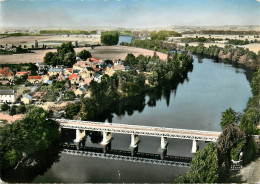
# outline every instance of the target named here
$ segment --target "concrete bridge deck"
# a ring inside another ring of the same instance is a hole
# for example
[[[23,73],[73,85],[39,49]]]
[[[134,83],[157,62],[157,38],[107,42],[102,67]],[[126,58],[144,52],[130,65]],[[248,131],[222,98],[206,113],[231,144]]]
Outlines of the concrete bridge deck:
[[[158,137],[173,138],[183,139],[196,140],[204,141],[217,142],[218,137],[220,136],[221,132],[211,131],[194,130],[184,129],[171,128],[157,127],[149,126],[133,125],[123,124],[111,123],[95,122],[75,120],[61,119],[55,119],[56,122],[59,123],[61,128],[63,128],[83,130],[98,131],[114,133],[128,134],[141,135]]]

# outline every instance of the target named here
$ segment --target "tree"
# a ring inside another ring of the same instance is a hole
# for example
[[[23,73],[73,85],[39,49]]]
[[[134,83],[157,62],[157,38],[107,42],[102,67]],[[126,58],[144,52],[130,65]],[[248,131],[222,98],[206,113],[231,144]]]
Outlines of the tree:
[[[65,111],[66,113],[66,115],[65,115],[67,119],[73,119],[75,115],[76,116],[80,110],[81,106],[81,104],[79,103],[74,103],[76,104],[72,104],[68,105]]]
[[[230,124],[234,124],[238,122],[237,121],[236,112],[232,109],[230,108],[228,109],[224,112],[222,112],[222,116],[221,123],[220,122],[222,129]]]
[[[105,44],[106,45],[116,45],[118,43],[119,39],[119,33],[115,31],[108,31],[106,32],[102,32],[101,35],[101,43]]]
[[[1,107],[2,112],[3,111],[6,111],[10,108],[8,104],[6,103],[4,103]]]
[[[218,180],[218,157],[217,148],[215,144],[211,143],[209,143],[203,150],[196,152],[194,157],[192,160],[190,168],[188,172],[184,175],[177,178],[175,182],[180,183],[216,183]]]
[[[75,97],[76,97],[74,92],[72,91],[67,91],[64,93],[64,97],[63,100],[66,101],[71,101],[75,99]]]
[[[132,53],[128,53],[124,61],[124,65],[126,66],[130,66],[131,68],[135,68],[137,66],[138,62],[138,61]]]
[[[97,114],[98,116],[98,111],[96,111],[100,108],[98,108],[98,104],[96,100],[97,99],[91,98],[84,98],[82,101],[82,105],[81,109],[79,113],[82,120],[94,120],[94,117],[95,119]]]
[[[12,116],[16,114],[16,106],[12,106],[9,111],[9,115],[11,115]]]
[[[32,108],[26,115],[24,119],[15,121],[14,123],[10,124],[0,127],[0,158],[2,158],[2,166],[6,168],[13,167],[18,163],[19,164],[25,157],[29,156],[38,151],[46,149],[56,140],[58,133],[58,124],[55,122],[49,119],[49,113],[45,111],[41,108]]]
[[[47,65],[56,65],[56,63],[53,63],[54,52],[53,54],[53,52],[50,52],[46,53],[46,54],[44,58],[44,63]]]
[[[90,52],[86,50],[83,50],[76,55],[82,59],[82,60],[86,60],[87,58],[91,58],[92,56]]]
[[[22,114],[26,112],[26,108],[25,105],[21,105],[17,107],[17,113]]]
[[[260,94],[260,68],[258,71],[254,73],[252,80],[250,84],[253,95],[257,95]]]
[[[76,62],[76,55],[71,42],[67,42],[69,43],[64,43],[60,46],[57,47],[57,53],[54,53],[50,52],[46,53],[45,57],[44,58],[44,63],[50,65],[54,66],[59,65],[64,65],[67,67],[72,67]]]
[[[223,181],[228,178],[230,172],[231,164],[231,159],[236,160],[237,160],[239,154],[243,148],[245,144],[246,137],[244,132],[237,126],[239,125],[231,124],[224,128],[224,129],[218,140],[219,164],[219,178]]]

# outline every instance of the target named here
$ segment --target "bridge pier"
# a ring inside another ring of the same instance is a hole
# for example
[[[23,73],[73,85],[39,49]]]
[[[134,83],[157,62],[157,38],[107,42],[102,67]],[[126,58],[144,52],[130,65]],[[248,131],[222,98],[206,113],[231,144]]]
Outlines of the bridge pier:
[[[198,140],[193,139],[192,148],[191,153],[196,153],[198,148]]]
[[[80,144],[79,146],[81,140],[85,137],[85,130],[82,130],[76,129],[76,139],[74,141],[76,144],[77,149],[79,149],[79,148]]]
[[[103,151],[105,154],[110,151],[111,147],[112,133],[110,132],[103,131],[103,139],[101,143],[99,144],[103,145]]]
[[[138,135],[132,134],[131,135],[131,140],[130,147],[131,151],[131,155],[133,158],[138,151],[138,148],[140,140]]]
[[[166,155],[167,155],[167,151],[168,141],[167,137],[161,137],[161,143],[160,147],[159,152],[161,152],[161,158],[163,161]]]

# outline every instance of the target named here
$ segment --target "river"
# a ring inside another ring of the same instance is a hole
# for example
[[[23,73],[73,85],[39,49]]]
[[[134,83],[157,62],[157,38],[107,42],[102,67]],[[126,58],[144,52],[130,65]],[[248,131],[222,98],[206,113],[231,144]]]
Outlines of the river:
[[[110,112],[113,116],[109,118],[114,123],[121,123],[143,125],[166,127],[191,129],[221,131],[220,127],[221,113],[230,107],[236,111],[241,112],[245,109],[248,98],[252,96],[249,82],[252,76],[252,72],[241,68],[235,67],[230,64],[219,63],[211,59],[194,57],[194,66],[193,71],[188,74],[188,78],[175,88],[168,88],[168,90],[158,90],[143,96],[136,97],[130,100],[114,105]],[[176,177],[187,172],[188,168],[164,166],[103,159],[69,155],[56,153],[59,157],[52,160],[56,162],[45,165],[46,169],[39,173],[31,171],[25,171],[19,176],[24,179],[16,179],[13,181],[34,182],[67,182],[76,183],[107,182],[173,182]],[[193,157],[191,151],[192,141],[187,140],[169,139],[168,154],[178,156]],[[155,137],[149,137],[141,136],[141,141],[139,147],[139,152],[153,153],[157,153],[160,145],[160,139]],[[130,135],[113,134],[112,149],[129,150],[130,139]],[[99,144],[93,144],[88,137],[86,143],[87,146],[96,147],[100,147]],[[205,142],[199,142],[199,150],[205,146]],[[71,132],[73,135],[71,139],[75,137],[75,132]],[[46,156],[46,159],[52,159]]]

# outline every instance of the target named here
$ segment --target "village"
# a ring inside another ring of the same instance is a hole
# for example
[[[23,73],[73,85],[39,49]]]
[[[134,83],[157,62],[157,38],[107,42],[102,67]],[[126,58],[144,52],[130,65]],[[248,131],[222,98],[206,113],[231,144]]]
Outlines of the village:
[[[91,81],[101,82],[102,76],[106,74],[111,77],[116,71],[129,71],[131,70],[129,66],[124,66],[123,61],[119,59],[113,61],[104,59],[90,58],[83,60],[79,57],[77,57],[76,62],[70,69],[63,65],[58,65],[54,67],[41,62],[36,63],[37,71],[13,71],[8,67],[4,67],[0,68],[0,104],[7,104],[10,106],[29,105],[29,104],[38,106],[48,110],[56,109],[62,110],[70,103],[78,101],[82,98],[91,97],[90,86]],[[47,86],[51,86],[51,92],[56,90],[51,85],[55,83],[63,85],[62,89],[48,98],[47,96],[50,95],[50,90],[47,90]],[[15,85],[15,81],[19,80],[22,81],[19,85]],[[17,120],[13,116],[11,121],[7,116],[8,122]],[[32,75],[32,73],[36,73],[38,75]]]

